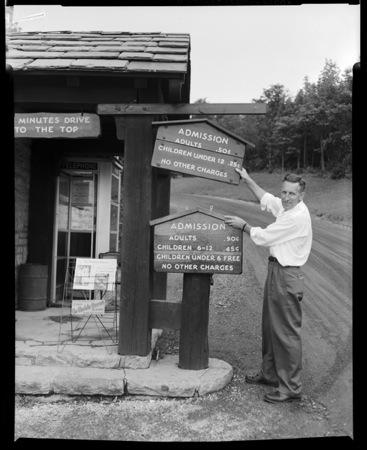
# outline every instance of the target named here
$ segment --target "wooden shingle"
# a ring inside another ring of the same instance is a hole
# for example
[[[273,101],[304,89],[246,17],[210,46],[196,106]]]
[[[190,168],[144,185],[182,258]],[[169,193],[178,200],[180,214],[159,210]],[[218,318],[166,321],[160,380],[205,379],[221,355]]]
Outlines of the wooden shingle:
[[[54,59],[49,59],[45,58],[43,59],[38,59],[32,60],[34,61],[29,64],[27,64],[27,68],[34,69],[43,69],[62,68],[62,69],[70,67],[73,61],[72,59],[60,59],[62,58]]]
[[[34,60],[32,59],[7,59],[7,64],[9,64],[14,69],[20,69],[25,67]]]
[[[172,47],[181,47],[185,48],[187,47],[187,43],[186,42],[167,40],[160,40],[159,42],[159,46]]]
[[[9,58],[14,59],[18,58],[22,59],[29,58],[33,59],[44,58],[53,58],[62,57],[62,54],[61,54],[57,52],[40,52],[42,51],[35,52],[23,50],[23,51],[14,50],[10,50],[7,54]]]
[[[188,59],[187,58],[185,55],[171,54],[154,54],[153,59],[153,61],[163,61],[170,62],[168,61],[175,62],[184,62]]]
[[[141,46],[131,46],[128,44],[126,44],[119,47],[122,50],[120,51],[133,52],[142,52],[146,51],[147,47]]]
[[[140,52],[122,52],[118,57],[119,59],[132,60],[150,60],[154,59],[154,55],[152,53]]]
[[[163,53],[174,54],[187,54],[187,48],[173,47],[162,47],[157,45],[156,47],[148,47],[147,46],[146,51],[156,53],[165,54]]]
[[[55,52],[55,51],[59,52],[74,51],[82,52],[83,51],[96,51],[97,49],[97,47],[93,46],[85,46],[81,45],[79,46],[54,46],[49,48],[49,50]],[[113,51],[117,51],[115,47]]]
[[[83,69],[105,69],[107,68],[112,70],[119,69],[119,70],[127,68],[129,61],[125,60],[110,60],[88,59],[78,59],[76,60],[72,60],[71,66],[74,68]]]
[[[64,58],[77,59],[83,58],[94,59],[117,59],[120,53],[118,52],[107,52],[87,51],[83,52],[79,51],[69,51],[60,56],[60,57]]]
[[[187,72],[187,67],[186,63],[157,62],[143,61],[131,61],[128,65],[127,70],[137,72]]]
[[[16,45],[10,44],[9,47],[9,49],[13,50],[28,51],[45,51],[50,50],[48,51],[53,51],[53,48],[47,45]],[[60,50],[58,49],[57,49],[58,51]]]

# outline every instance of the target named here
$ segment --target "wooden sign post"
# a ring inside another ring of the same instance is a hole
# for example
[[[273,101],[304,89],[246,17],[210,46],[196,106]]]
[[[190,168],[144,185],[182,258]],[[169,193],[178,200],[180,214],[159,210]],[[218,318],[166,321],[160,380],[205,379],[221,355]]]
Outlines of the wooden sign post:
[[[183,292],[181,308],[181,322],[179,346],[179,362],[178,366],[183,369],[195,370],[199,370],[208,368],[209,358],[208,332],[209,316],[210,283],[211,275],[206,273],[199,273],[195,274],[189,273],[185,273],[183,279]]]
[[[152,166],[158,168],[165,169],[232,184],[239,184],[240,176],[234,169],[242,167],[246,145],[253,145],[216,124],[206,119],[195,120],[160,122],[153,122],[153,125],[159,125],[157,133],[152,160]]]
[[[197,370],[208,368],[208,339],[207,334],[208,328],[210,285],[210,281],[212,273],[229,274],[242,274],[242,232],[226,224],[222,215],[195,209],[157,219],[150,222],[154,227],[154,269],[159,272],[184,272],[179,355],[179,368]]]
[[[152,268],[150,264],[150,231],[149,222],[157,213],[169,208],[169,176],[164,182],[165,202],[156,200],[157,193],[152,194],[155,188],[152,166],[152,144],[153,140],[152,125],[159,116],[183,116],[203,114],[208,115],[224,114],[261,115],[266,113],[266,105],[261,103],[239,104],[137,103],[126,103],[122,104],[98,104],[97,114],[104,116],[111,116],[115,118],[117,138],[124,141],[124,200],[123,217],[124,231],[121,244],[121,284],[119,346],[119,355],[147,355],[150,350],[150,330],[152,326],[159,327],[158,318],[166,319],[164,323],[169,325],[169,320],[175,320],[178,324],[179,308],[173,308],[174,304],[165,300],[152,302],[151,291],[149,287]],[[205,280],[207,292],[209,292],[211,272],[202,273],[188,272],[183,275],[186,281],[190,276]],[[196,302],[196,296],[189,294],[196,282],[185,283],[185,296]],[[196,342],[186,346],[191,354],[195,354],[195,348],[200,345]],[[237,175],[233,168],[232,174],[217,179],[231,179],[236,182]],[[178,327],[188,330],[187,323],[189,319],[183,319]],[[227,153],[213,152],[209,155],[217,158]],[[186,299],[182,306],[189,314],[193,309],[188,308]],[[159,289],[159,299],[163,299],[165,288]],[[205,327],[201,321],[201,336],[206,335]],[[183,365],[195,367],[190,361]],[[196,290],[198,296],[205,290]],[[185,346],[181,350],[181,359],[183,357]],[[199,147],[187,146],[191,149],[199,149]],[[186,337],[189,330],[182,333]],[[200,350],[200,354],[205,354],[205,350]],[[245,144],[253,145],[244,140]],[[187,316],[184,312],[180,317]],[[226,164],[221,164],[223,170]],[[208,294],[203,294],[208,300]],[[206,366],[201,363],[199,367]],[[208,149],[202,147],[203,151]]]

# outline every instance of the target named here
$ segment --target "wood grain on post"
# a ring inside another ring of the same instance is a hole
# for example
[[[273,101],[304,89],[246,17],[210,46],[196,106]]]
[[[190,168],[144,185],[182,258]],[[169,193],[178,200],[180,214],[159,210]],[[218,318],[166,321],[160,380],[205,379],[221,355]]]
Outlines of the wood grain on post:
[[[184,273],[183,292],[181,311],[181,322],[179,352],[179,367],[182,369],[199,370],[208,368],[209,360],[208,333],[209,311],[210,285],[211,274],[194,274]]]
[[[121,293],[120,312],[119,345],[118,353],[122,355],[135,355],[146,356],[150,351],[149,308],[150,294],[150,230],[152,177],[150,164],[152,151],[152,134],[151,117],[135,117],[125,120],[125,142],[123,188],[123,230],[121,240]]]

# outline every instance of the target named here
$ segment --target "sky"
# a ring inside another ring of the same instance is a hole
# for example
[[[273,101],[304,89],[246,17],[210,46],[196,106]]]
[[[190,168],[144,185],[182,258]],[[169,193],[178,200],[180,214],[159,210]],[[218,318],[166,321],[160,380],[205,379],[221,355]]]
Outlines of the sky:
[[[14,5],[14,22],[18,22],[23,31],[71,30],[76,31],[100,30],[105,31],[188,33],[191,38],[191,103],[202,97],[211,103],[247,103],[261,96],[264,90],[275,84],[283,84],[292,97],[302,87],[305,75],[312,82],[316,82],[327,58],[333,60],[343,72],[347,68],[352,67],[360,58],[360,5],[326,4],[294,6],[179,6],[165,7],[161,6],[145,7],[70,7],[39,5]],[[44,15],[25,20],[29,15],[43,13]]]

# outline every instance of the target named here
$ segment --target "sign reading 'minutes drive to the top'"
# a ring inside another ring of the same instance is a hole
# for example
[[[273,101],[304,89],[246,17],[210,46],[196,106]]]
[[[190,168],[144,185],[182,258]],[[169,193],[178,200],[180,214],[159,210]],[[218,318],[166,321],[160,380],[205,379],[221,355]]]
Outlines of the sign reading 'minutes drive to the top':
[[[78,138],[99,137],[101,133],[100,119],[98,115],[86,113],[62,113],[40,112],[32,113],[16,113],[14,116],[14,137],[19,138]]]
[[[164,122],[154,122],[155,125],[159,125],[156,138],[152,160],[152,166],[220,181],[233,184],[239,184],[239,176],[235,169],[242,167],[246,145],[254,146],[249,142],[244,140],[213,123],[205,119],[195,120]]]

